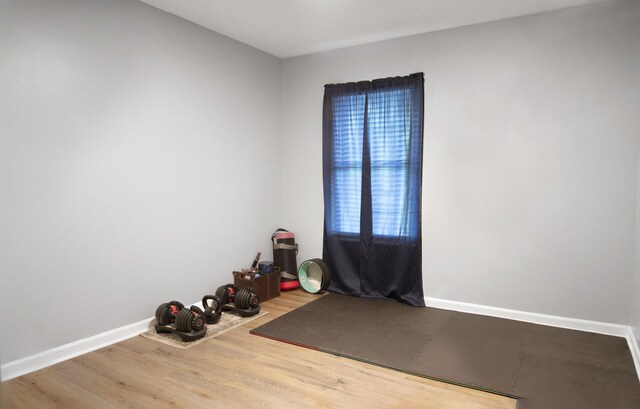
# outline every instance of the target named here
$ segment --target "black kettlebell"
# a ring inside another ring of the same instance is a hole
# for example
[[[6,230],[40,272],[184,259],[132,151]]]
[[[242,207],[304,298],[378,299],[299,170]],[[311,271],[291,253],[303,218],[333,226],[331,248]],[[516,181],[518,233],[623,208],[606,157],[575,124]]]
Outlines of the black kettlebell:
[[[221,318],[222,310],[222,304],[218,296],[212,295],[205,295],[202,300],[202,304],[204,309],[205,319],[207,324],[215,324],[219,322]]]

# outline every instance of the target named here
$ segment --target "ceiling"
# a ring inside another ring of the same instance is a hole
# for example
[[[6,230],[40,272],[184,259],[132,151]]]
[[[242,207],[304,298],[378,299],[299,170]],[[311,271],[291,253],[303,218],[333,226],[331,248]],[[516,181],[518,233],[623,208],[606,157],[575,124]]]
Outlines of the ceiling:
[[[597,2],[603,0],[141,0],[144,2],[281,58],[290,57],[433,31],[554,10]]]

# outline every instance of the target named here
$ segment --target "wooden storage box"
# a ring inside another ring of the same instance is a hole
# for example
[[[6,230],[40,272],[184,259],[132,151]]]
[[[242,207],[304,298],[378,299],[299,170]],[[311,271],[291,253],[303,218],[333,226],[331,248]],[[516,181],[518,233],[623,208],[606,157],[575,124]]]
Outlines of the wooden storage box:
[[[246,273],[235,271],[237,272],[233,272],[234,278],[234,283],[239,289],[247,287],[253,288],[258,294],[260,303],[267,301],[280,296],[280,274],[278,270],[271,273],[255,278],[252,277]],[[252,278],[250,279],[244,278],[248,276]]]

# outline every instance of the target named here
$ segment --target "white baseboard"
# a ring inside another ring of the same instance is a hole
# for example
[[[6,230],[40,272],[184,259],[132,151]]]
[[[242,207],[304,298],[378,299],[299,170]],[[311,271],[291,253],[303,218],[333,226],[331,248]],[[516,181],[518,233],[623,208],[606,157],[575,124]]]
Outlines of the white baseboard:
[[[147,330],[150,323],[154,318],[152,317],[89,337],[66,344],[29,356],[0,365],[0,381],[6,381],[27,374],[75,357],[119,342],[138,335]],[[198,302],[190,305],[195,305],[202,308],[202,303]]]
[[[437,308],[502,318],[538,324],[610,335],[623,337],[626,339],[633,358],[637,374],[640,380],[640,349],[631,327],[626,325],[614,324],[602,322],[571,318],[536,313],[507,309],[442,299],[430,297],[425,297],[425,302],[427,306]]]
[[[636,336],[631,326],[629,329],[626,339],[627,337],[628,344],[634,359],[635,367],[640,379],[640,345],[637,340],[640,339],[640,336]]]
[[[434,298],[426,296],[425,301],[427,306],[444,309],[497,317],[558,327],[599,333],[609,335],[625,337],[627,341],[632,354],[637,373],[640,379],[640,347],[630,326],[555,316],[493,307]],[[149,318],[131,324],[66,344],[29,356],[3,364],[0,368],[1,381],[6,381],[38,370],[89,352],[102,348],[135,336],[146,330],[153,318]],[[192,304],[201,306],[200,302]]]
[[[144,320],[82,339],[66,344],[29,356],[3,364],[0,369],[1,381],[6,381],[38,370],[72,358],[119,342],[137,335],[146,330],[152,318],[149,318]]]

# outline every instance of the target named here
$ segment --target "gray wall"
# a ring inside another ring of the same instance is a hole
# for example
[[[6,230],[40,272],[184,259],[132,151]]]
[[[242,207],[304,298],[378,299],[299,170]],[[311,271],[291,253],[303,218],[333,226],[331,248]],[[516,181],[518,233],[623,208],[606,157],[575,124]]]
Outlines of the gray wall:
[[[268,55],[135,1],[0,1],[0,299],[4,302],[0,328],[0,362],[4,363],[152,316],[156,304],[173,298],[192,303],[230,278],[229,272],[248,263],[257,249],[270,254],[268,236],[277,224],[293,229],[301,246],[299,261],[322,254],[321,107],[323,84],[423,72],[426,77],[424,204],[424,279],[427,296],[565,316],[629,324],[629,304],[635,312],[635,328],[640,332],[640,279],[637,213],[640,86],[640,3],[634,0],[597,5],[485,24],[280,61]],[[282,169],[259,161],[283,162]],[[636,286],[633,291],[634,255]]]
[[[526,311],[607,322],[628,324],[634,263],[640,85],[640,2],[634,0],[601,4],[494,22],[284,60],[282,64],[282,155],[291,161],[290,169],[283,168],[283,221],[296,233],[301,247],[299,260],[322,255],[323,201],[321,163],[321,120],[323,85],[421,72],[425,74],[425,127],[423,201],[423,271],[426,296]]]
[[[128,0],[60,0],[52,1],[2,1],[0,17],[0,296],[3,305],[0,344],[3,363],[150,317],[158,304],[175,298],[189,304],[230,280],[232,270],[248,265],[258,250],[270,255],[269,238],[280,216],[278,160],[279,156],[280,92],[278,59],[139,2]]]
[[[636,216],[636,252],[634,282],[631,306],[632,315],[631,324],[637,342],[640,348],[640,155],[638,161],[637,209]]]

